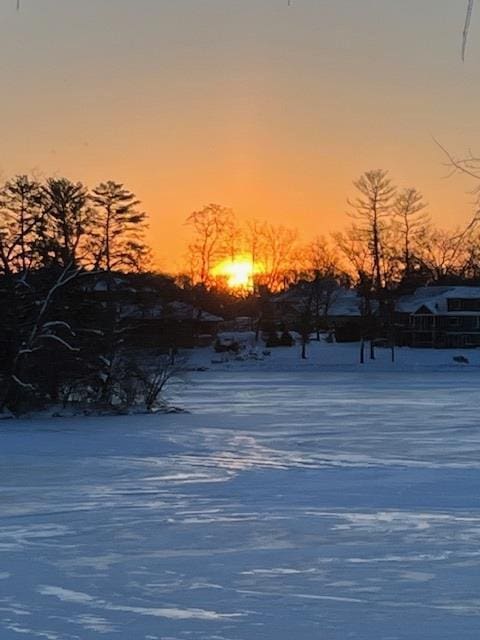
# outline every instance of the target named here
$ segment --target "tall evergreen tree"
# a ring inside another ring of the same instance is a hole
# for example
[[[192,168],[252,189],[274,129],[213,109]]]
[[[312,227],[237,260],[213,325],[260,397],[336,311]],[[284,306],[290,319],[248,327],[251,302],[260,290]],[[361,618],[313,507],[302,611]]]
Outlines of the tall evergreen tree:
[[[56,264],[61,267],[76,266],[83,260],[83,244],[89,234],[92,220],[92,213],[88,203],[88,194],[84,185],[79,182],[75,183],[65,178],[49,178],[43,189],[45,213],[44,224],[41,231],[40,245],[45,265]]]
[[[0,193],[0,270],[6,275],[16,272],[25,273],[36,264],[36,245],[44,214],[42,189],[40,183],[24,175],[19,175],[5,183]]]
[[[108,181],[97,186],[92,192],[91,199],[95,214],[95,224],[92,230],[90,245],[96,268],[105,269],[108,273],[119,269],[140,270],[148,260],[148,250],[144,240],[146,217],[146,213],[139,209],[139,202],[134,194],[125,188],[122,184]]]

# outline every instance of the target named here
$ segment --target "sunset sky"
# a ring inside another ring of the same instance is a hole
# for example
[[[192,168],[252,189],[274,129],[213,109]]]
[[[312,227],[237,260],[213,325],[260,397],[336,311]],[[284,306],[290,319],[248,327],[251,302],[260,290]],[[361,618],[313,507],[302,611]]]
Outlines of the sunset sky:
[[[0,166],[3,176],[34,171],[41,175],[62,175],[91,185],[109,178],[123,182],[136,193],[151,216],[150,240],[162,268],[172,271],[180,268],[188,231],[183,222],[189,213],[212,201],[231,207],[243,218],[255,217],[298,227],[305,238],[339,229],[345,224],[346,198],[352,192],[351,183],[364,169],[387,168],[400,186],[416,186],[426,195],[434,221],[449,226],[466,221],[472,211],[471,183],[464,178],[445,179],[444,157],[433,141],[434,136],[453,153],[480,152],[480,7],[474,15],[466,61],[461,63],[460,46],[466,2],[455,0],[295,0],[263,0],[24,0],[17,14],[15,0],[0,0],[1,102],[2,153]]]

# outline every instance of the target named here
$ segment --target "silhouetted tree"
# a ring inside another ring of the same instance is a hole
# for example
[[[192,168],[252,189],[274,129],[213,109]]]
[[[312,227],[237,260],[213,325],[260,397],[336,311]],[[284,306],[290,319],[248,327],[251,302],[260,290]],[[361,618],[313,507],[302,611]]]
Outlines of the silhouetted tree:
[[[15,311],[15,318],[2,327],[2,333],[6,331],[9,341],[9,348],[2,364],[3,381],[0,387],[0,411],[5,407],[16,413],[48,398],[52,401],[56,400],[59,384],[72,373],[73,366],[70,358],[65,359],[64,355],[76,354],[79,350],[76,341],[77,335],[72,322],[72,306],[66,302],[68,298],[67,292],[73,284],[82,274],[80,270],[69,267],[59,270],[55,268],[45,269],[32,275],[27,284],[21,274],[17,275],[15,295],[12,301]]]
[[[402,240],[402,258],[404,274],[408,277],[411,273],[413,269],[413,263],[419,241],[425,233],[429,223],[429,219],[425,212],[426,204],[421,193],[414,188],[406,188],[399,192],[395,200],[393,211],[399,230]]]
[[[92,217],[92,212],[88,202],[88,191],[82,183],[75,183],[65,178],[49,178],[43,188],[44,207],[45,213],[44,221],[40,234],[39,247],[42,254],[44,265],[56,264],[62,267],[73,266],[78,266],[85,257],[83,243],[91,229]]]
[[[0,193],[0,268],[5,275],[14,272],[25,272],[38,264],[36,252],[39,234],[44,216],[42,190],[41,185],[27,176],[22,175],[6,182]]]
[[[296,229],[289,228],[282,225],[277,225],[269,223],[264,223],[258,229],[257,263],[261,268],[257,281],[271,291],[276,291],[286,287],[289,283],[289,274],[291,274],[294,264],[298,238],[298,233]]]
[[[383,170],[371,170],[363,174],[354,184],[359,192],[358,196],[348,201],[352,210],[350,214],[354,221],[355,230],[359,237],[363,239],[368,247],[372,264],[372,275],[376,296],[380,297],[384,287],[385,281],[382,265],[382,232],[392,213],[393,200],[396,190],[388,176],[388,172]]]
[[[216,263],[224,256],[227,233],[231,228],[233,223],[233,214],[232,210],[217,204],[210,204],[202,209],[191,213],[187,219],[187,223],[193,227],[194,237],[188,248],[188,255],[192,282],[208,288],[212,283],[212,270]]]
[[[108,272],[124,269],[131,270],[140,270],[148,260],[148,252],[144,238],[146,218],[146,213],[139,209],[139,202],[133,193],[126,189],[119,183],[108,181],[97,186],[92,192],[90,199],[94,209],[95,223],[90,231],[89,248],[94,260],[95,269],[102,269]]]

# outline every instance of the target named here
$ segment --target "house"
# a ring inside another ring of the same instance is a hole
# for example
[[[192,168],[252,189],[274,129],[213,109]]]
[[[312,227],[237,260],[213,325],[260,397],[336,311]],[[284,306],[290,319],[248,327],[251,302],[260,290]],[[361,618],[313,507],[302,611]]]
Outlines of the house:
[[[179,289],[170,277],[156,274],[100,274],[84,284],[84,294],[87,299],[93,302],[98,316],[109,314],[109,305],[113,306],[118,315],[119,328],[127,346],[159,348],[167,350],[173,347],[190,348],[197,345],[212,342],[217,334],[223,318],[191,304],[185,300],[185,293]],[[97,323],[107,321],[99,317]]]
[[[366,316],[365,303],[364,299],[359,295],[357,291],[351,289],[339,288],[333,294],[326,312],[326,316],[328,321],[328,327],[334,330],[335,334],[335,338],[337,342],[345,342],[358,341],[366,332],[368,328],[368,321]]]
[[[480,346],[480,287],[452,286],[432,286],[418,288],[414,294],[397,299],[395,313],[397,329],[397,340],[400,344],[419,347],[443,347],[451,348]]]
[[[187,348],[211,343],[216,335],[224,319],[209,312],[182,301],[173,301],[168,303],[162,302],[156,302],[152,304],[128,304],[123,306],[121,312],[123,325],[127,327],[131,342],[139,346],[161,347],[168,348],[173,346]]]
[[[427,286],[418,288],[413,294],[400,297],[395,301],[394,310],[395,335],[397,344],[418,347],[456,348],[480,346],[480,286]],[[307,307],[310,303],[313,323],[325,329],[333,329],[338,342],[357,340],[373,331],[378,331],[371,328],[371,321],[378,309],[378,303],[370,300],[371,314],[366,313],[365,301],[355,290],[337,287],[327,291],[322,290],[318,300],[312,294],[313,283],[300,283],[287,291],[274,297],[273,302],[275,323],[283,323],[288,329],[295,329]]]
[[[358,340],[363,332],[366,321],[365,305],[364,301],[357,291],[338,286],[337,282],[323,280],[318,283],[312,282],[300,282],[286,291],[273,297],[272,301],[273,315],[275,323],[289,329],[296,330],[304,314],[309,314],[313,326],[326,330],[335,330],[337,340],[342,341]]]

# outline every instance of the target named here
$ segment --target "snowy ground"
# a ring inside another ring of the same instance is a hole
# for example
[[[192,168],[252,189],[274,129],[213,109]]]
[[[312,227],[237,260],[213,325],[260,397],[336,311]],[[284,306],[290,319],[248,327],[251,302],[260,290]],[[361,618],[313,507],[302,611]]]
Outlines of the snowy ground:
[[[297,351],[281,350],[263,360],[211,365],[209,371],[195,373],[177,398],[192,413],[149,417],[53,419],[0,424],[0,639],[227,640],[421,640],[477,640],[480,633],[480,384],[479,355],[472,353],[470,366],[452,365],[453,352],[431,352],[425,362],[416,362],[422,353],[405,350],[394,369],[385,354],[359,372],[354,348],[342,345],[315,346],[307,363],[300,363]],[[211,357],[205,353],[194,356],[204,363]]]
[[[234,354],[214,354],[210,348],[196,349],[190,357],[190,363],[194,366],[205,366],[213,370],[232,371],[310,371],[328,370],[345,372],[386,371],[431,372],[459,370],[466,367],[480,370],[480,349],[427,349],[396,347],[394,351],[394,363],[390,348],[374,348],[375,361],[370,360],[369,344],[365,342],[365,362],[361,366],[359,344],[353,343],[330,344],[323,341],[312,340],[307,346],[307,359],[301,360],[301,348],[298,344],[290,348],[265,349],[262,342],[256,347],[254,333],[221,334],[227,337],[231,336],[237,339],[242,348],[237,358]],[[455,357],[464,357],[469,361],[467,365],[453,361]],[[271,355],[264,355],[264,351],[269,351]]]

